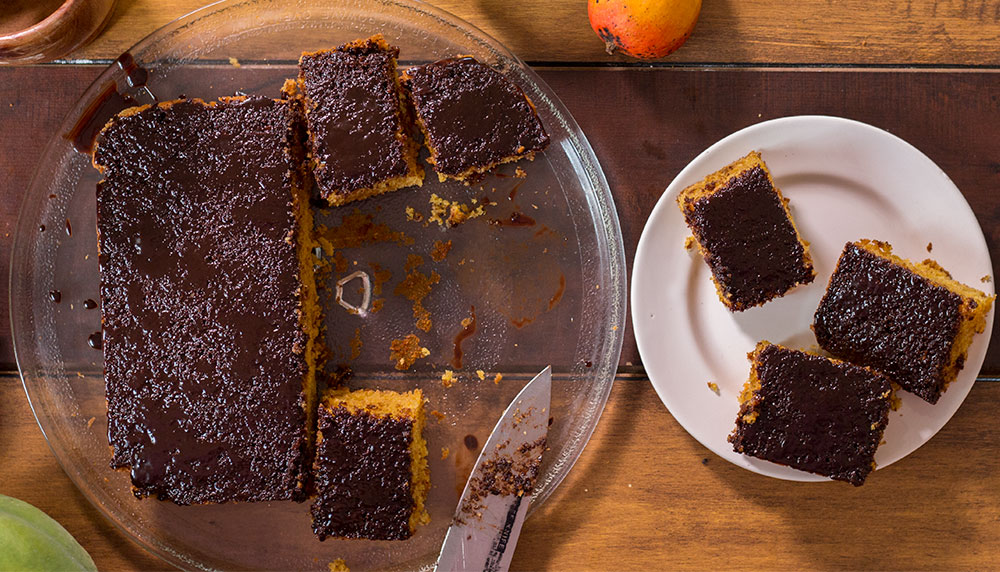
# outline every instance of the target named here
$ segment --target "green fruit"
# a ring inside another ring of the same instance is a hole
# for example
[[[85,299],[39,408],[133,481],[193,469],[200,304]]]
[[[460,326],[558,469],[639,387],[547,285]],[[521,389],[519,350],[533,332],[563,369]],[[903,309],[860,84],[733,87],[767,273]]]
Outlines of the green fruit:
[[[57,522],[40,510],[27,503],[0,494],[0,570],[34,571],[39,570],[76,570],[97,571],[96,567],[90,556],[76,540]]]

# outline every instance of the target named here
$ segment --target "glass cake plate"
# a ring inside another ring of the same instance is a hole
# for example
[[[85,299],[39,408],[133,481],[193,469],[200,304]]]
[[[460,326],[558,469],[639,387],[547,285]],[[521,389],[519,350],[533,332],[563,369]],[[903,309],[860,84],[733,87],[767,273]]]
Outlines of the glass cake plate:
[[[433,565],[460,493],[483,442],[509,401],[544,365],[553,365],[553,420],[533,510],[544,502],[567,474],[593,432],[613,382],[624,333],[626,281],[622,239],[612,198],[599,164],[578,125],[543,81],[495,40],[449,14],[419,2],[366,0],[254,0],[221,2],[192,13],[152,34],[111,65],[82,96],[46,149],[20,213],[11,263],[12,334],[19,367],[37,422],[67,474],[101,512],[143,546],[175,566],[193,569],[324,569],[339,557],[353,570],[427,568]],[[431,521],[407,541],[319,540],[312,533],[307,503],[273,502],[182,507],[132,495],[127,472],[110,470],[101,352],[91,346],[99,342],[100,311],[87,301],[99,301],[95,222],[95,185],[99,178],[87,154],[79,151],[110,110],[120,109],[121,93],[138,102],[194,97],[208,100],[237,93],[278,97],[283,79],[295,76],[299,53],[334,46],[378,32],[401,50],[400,68],[458,54],[471,55],[496,67],[519,84],[533,101],[551,137],[551,146],[532,161],[508,165],[476,186],[439,182],[430,170],[422,188],[408,189],[318,214],[338,248],[327,260],[323,299],[331,366],[349,364],[351,388],[423,389],[428,400],[428,441],[432,488],[428,501]],[[398,289],[415,255],[420,257],[419,273],[440,278],[422,302],[432,321],[428,332],[416,328],[414,304]],[[432,193],[486,213],[450,229],[430,221]],[[414,333],[431,353],[404,373],[394,370],[389,343]],[[446,388],[440,379],[446,370],[454,370],[458,382]],[[474,311],[475,331],[462,326]],[[408,207],[423,221],[408,220]]]

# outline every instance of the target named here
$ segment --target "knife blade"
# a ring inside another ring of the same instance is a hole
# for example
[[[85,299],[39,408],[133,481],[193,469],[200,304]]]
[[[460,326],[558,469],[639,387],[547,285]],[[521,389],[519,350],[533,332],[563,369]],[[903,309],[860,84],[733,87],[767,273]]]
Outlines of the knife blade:
[[[547,437],[551,392],[551,369],[549,365],[523,388],[506,409],[484,445],[461,496],[451,525],[448,530],[435,568],[436,572],[477,571],[495,572],[508,570],[514,550],[532,495]]]

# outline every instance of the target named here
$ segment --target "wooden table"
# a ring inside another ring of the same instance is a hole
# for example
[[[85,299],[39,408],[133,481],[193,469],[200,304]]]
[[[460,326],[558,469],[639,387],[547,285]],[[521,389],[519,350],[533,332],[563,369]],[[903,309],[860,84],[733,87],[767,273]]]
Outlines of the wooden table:
[[[692,39],[672,57],[650,64],[607,55],[589,27],[583,3],[548,0],[522,2],[444,0],[434,3],[481,27],[534,66],[580,122],[607,174],[619,210],[629,265],[644,222],[666,184],[700,150],[731,131],[771,117],[804,113],[831,113],[866,121],[908,139],[945,169],[965,194],[983,227],[994,259],[1000,255],[1000,70],[1000,0],[787,2],[769,0],[707,1]],[[659,402],[644,374],[629,326],[617,382],[595,435],[568,479],[524,528],[513,565],[517,569],[638,569],[683,568],[818,569],[822,568],[979,569],[1000,568],[1000,438],[995,415],[1000,406],[1000,340],[995,334],[981,376],[962,408],[938,435],[910,456],[875,475],[864,487],[791,483],[762,477],[724,462],[692,439]],[[201,0],[120,0],[111,24],[95,42],[55,65],[0,69],[0,268],[7,268],[16,209],[43,146],[72,103],[109,60],[154,29],[200,6]],[[9,335],[0,333],[0,492],[31,502],[61,522],[88,549],[102,570],[165,567],[106,521],[73,486],[50,453],[30,411],[16,372]],[[0,304],[7,313],[7,283],[0,280]]]

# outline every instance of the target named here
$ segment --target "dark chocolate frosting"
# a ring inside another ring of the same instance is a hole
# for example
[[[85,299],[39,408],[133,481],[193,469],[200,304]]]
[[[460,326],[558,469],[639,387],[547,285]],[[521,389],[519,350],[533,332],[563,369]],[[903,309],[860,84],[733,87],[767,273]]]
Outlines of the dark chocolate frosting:
[[[760,385],[750,404],[742,406],[735,431],[730,437],[735,451],[802,470],[861,485],[872,469],[874,455],[888,421],[890,383],[885,377],[860,367],[769,344],[761,350],[753,363]],[[742,416],[752,411],[757,411],[756,421],[749,423]]]
[[[943,373],[950,360],[951,351],[960,324],[962,297],[902,266],[849,242],[845,247],[823,298],[815,314],[813,328],[819,345],[832,354],[855,363],[868,366],[884,373],[903,388],[931,403],[936,403],[944,387]]]
[[[710,195],[696,200],[691,211],[685,210],[685,216],[703,250],[716,282],[730,299],[731,309],[738,311],[763,303],[785,292],[797,284],[807,284],[815,279],[811,263],[807,264],[804,250],[780,200],[763,169],[754,166],[734,177]]]
[[[289,499],[296,495],[303,462],[306,417],[303,409],[304,335],[299,325],[299,272],[296,245],[297,223],[292,210],[291,161],[286,151],[292,118],[288,104],[260,98],[220,102],[212,108],[200,101],[180,101],[115,118],[99,137],[94,159],[105,174],[97,193],[104,356],[112,467],[130,469],[136,496],[154,495],[182,504],[211,502]]]
[[[457,175],[475,167],[488,167],[506,158],[542,150],[548,145],[549,139],[536,113],[520,88],[496,70],[469,57],[442,60],[406,70],[404,85],[411,97],[432,149],[436,170],[444,174]]]
[[[364,411],[351,414],[343,408],[328,409],[321,406],[318,418],[318,429],[323,435],[317,446],[314,475],[317,497],[311,508],[314,532],[323,540],[328,536],[385,540],[405,539],[410,537],[409,521],[414,503],[411,487],[411,456],[409,448],[412,440],[413,420],[376,416]]]
[[[305,55],[300,60],[300,78],[305,96],[309,135],[308,146],[315,163],[314,174],[322,198],[370,187],[384,180],[408,173],[404,142],[398,137],[404,130],[399,91],[396,81],[397,48],[385,48],[370,40],[361,44]]]

